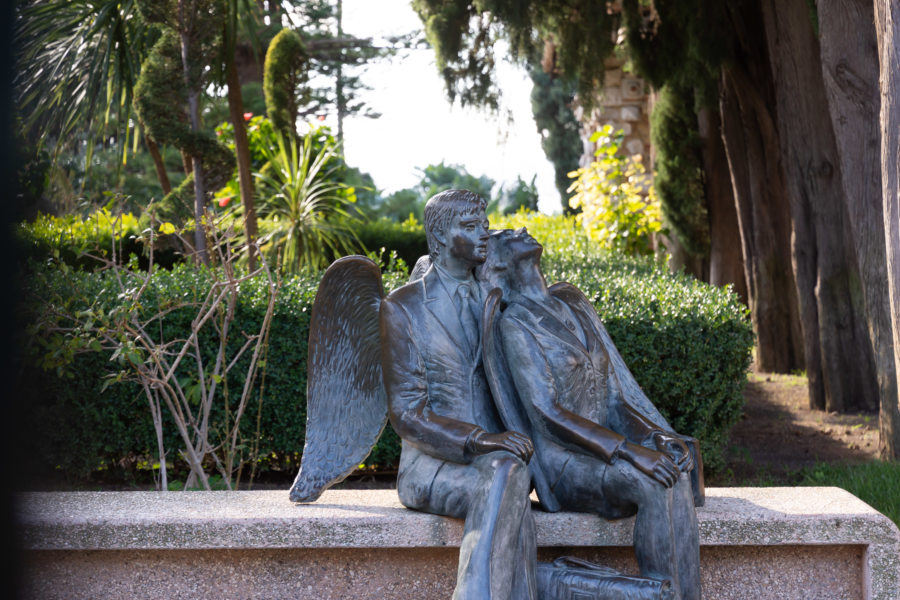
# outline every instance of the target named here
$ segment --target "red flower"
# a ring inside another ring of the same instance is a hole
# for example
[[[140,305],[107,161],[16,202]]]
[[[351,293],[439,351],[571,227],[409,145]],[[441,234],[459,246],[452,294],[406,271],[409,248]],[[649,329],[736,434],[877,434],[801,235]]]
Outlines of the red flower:
[[[253,113],[251,112],[246,112],[242,114],[245,121],[249,121],[253,116]]]
[[[230,197],[223,197],[218,200],[218,205],[221,207],[225,207],[230,202],[232,198]]]

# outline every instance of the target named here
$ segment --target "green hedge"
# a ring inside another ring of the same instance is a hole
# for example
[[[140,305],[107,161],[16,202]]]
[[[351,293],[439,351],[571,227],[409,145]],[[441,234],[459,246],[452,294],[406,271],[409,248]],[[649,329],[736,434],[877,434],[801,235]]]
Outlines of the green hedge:
[[[126,259],[119,262],[125,263],[130,255],[137,256],[142,269],[147,267],[147,251],[140,238],[141,229],[147,225],[129,213],[115,218],[107,211],[100,211],[82,220],[76,216],[58,217],[40,215],[33,222],[20,224],[15,230],[25,258],[40,262],[51,257],[68,265],[89,270],[97,269],[101,263],[85,255],[85,251],[109,258],[115,240],[117,253]],[[351,243],[355,252],[362,254],[374,253],[386,261],[393,251],[411,268],[419,257],[427,253],[427,244],[424,229],[419,223],[399,223],[383,218],[375,221],[353,221],[350,226],[360,243]],[[154,255],[154,263],[167,269],[184,260],[180,251],[180,243],[173,236],[159,235]]]
[[[127,263],[130,256],[136,256],[142,268],[147,268],[148,260],[147,251],[141,239],[141,226],[138,219],[130,213],[114,216],[106,210],[99,210],[83,220],[75,215],[57,217],[41,214],[33,222],[21,224],[14,230],[24,258],[40,262],[50,258],[74,267],[91,270],[101,267],[103,263],[88,255],[111,259],[114,245],[118,263]],[[160,235],[157,239],[157,247],[154,253],[154,263],[166,269],[183,260],[183,256],[180,252],[180,243],[171,236]]]
[[[676,274],[651,261],[622,258],[594,252],[564,218],[533,217],[527,224],[539,234],[553,235],[557,242],[546,244],[544,267],[549,281],[567,280],[581,288],[594,302],[622,354],[646,392],[678,430],[700,438],[707,466],[713,470],[721,466],[729,428],[741,414],[741,394],[753,339],[745,310],[730,291],[717,289]],[[34,334],[26,343],[29,358],[25,374],[30,384],[30,397],[23,402],[24,453],[44,468],[55,468],[79,478],[129,457],[142,456],[154,459],[155,439],[146,400],[135,383],[113,383],[103,391],[104,377],[118,369],[101,351],[79,354],[66,366],[66,356],[56,356],[45,336]],[[294,471],[304,443],[307,323],[319,276],[284,280],[272,323],[261,414],[260,469]],[[36,265],[28,284],[24,320],[33,324],[46,309],[41,300],[57,296],[68,299],[70,312],[94,299],[110,309],[117,303],[117,285],[109,272],[62,272],[52,267]],[[170,271],[157,271],[144,303],[147,310],[204,294],[211,276],[186,265],[177,265]],[[257,330],[264,311],[261,282],[249,282],[241,287],[236,329]],[[389,430],[367,462],[385,467],[396,466],[400,448],[395,434]],[[179,310],[164,318],[164,333],[169,339],[190,328],[191,311]],[[256,407],[251,405],[243,422],[242,436],[248,445],[255,439]],[[167,429],[167,446],[171,451],[181,446],[172,426]],[[386,276],[386,289],[399,285],[404,275],[396,273]],[[227,382],[229,390],[239,390],[243,381],[231,375]],[[223,414],[219,405],[212,421],[221,425]],[[507,220],[497,225],[520,223]]]

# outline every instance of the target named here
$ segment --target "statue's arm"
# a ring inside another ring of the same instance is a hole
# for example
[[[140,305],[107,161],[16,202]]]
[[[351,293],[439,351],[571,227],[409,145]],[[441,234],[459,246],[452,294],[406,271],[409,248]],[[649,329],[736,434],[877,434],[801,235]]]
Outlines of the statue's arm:
[[[500,328],[503,346],[513,381],[534,428],[546,434],[552,439],[574,451],[589,454],[609,463],[618,458],[623,459],[665,487],[673,486],[679,474],[679,468],[671,458],[665,454],[630,442],[622,435],[589,420],[559,405],[552,369],[534,336],[525,324],[514,318],[501,319]]]
[[[513,317],[501,319],[500,325],[501,343],[513,382],[534,429],[574,451],[594,456],[610,463],[615,454],[625,442],[625,437],[560,406],[552,369],[534,336],[525,324]]]
[[[459,463],[468,463],[472,460],[471,452],[466,451],[467,441],[484,431],[478,426],[434,414],[429,405],[425,365],[412,334],[412,324],[404,308],[388,298],[382,304],[379,318],[382,344],[382,368],[391,424],[401,438],[425,452],[439,458]]]

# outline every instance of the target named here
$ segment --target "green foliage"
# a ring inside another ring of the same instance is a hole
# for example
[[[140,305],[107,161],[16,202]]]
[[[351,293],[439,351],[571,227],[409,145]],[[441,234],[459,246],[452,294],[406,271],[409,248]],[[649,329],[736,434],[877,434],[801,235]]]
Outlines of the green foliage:
[[[577,78],[580,95],[589,103],[596,84],[602,80],[604,60],[613,50],[614,30],[618,27],[618,14],[607,10],[607,3],[594,0],[488,0],[473,2],[466,0],[414,0],[413,6],[425,26],[427,39],[435,50],[438,68],[444,77],[448,95],[452,101],[458,97],[462,105],[472,104],[496,108],[499,91],[493,78],[495,63],[493,48],[499,38],[506,38],[515,57],[528,58],[539,52],[545,39],[555,44],[557,66],[563,74]]]
[[[569,189],[574,193],[570,201],[571,207],[582,211],[576,218],[584,226],[591,238],[599,242],[601,246],[630,254],[651,254],[653,250],[653,235],[662,229],[659,203],[654,190],[651,177],[646,173],[639,157],[625,157],[618,153],[625,135],[621,130],[614,132],[610,125],[605,125],[591,137],[591,141],[597,142],[596,159],[589,165],[569,174],[576,179]]]
[[[66,298],[64,308],[73,313],[91,308],[110,312],[121,306],[120,288],[112,271],[93,273],[36,265],[26,288],[22,319],[29,325],[24,376],[29,396],[19,403],[23,435],[22,457],[34,469],[57,471],[75,478],[85,478],[101,469],[122,469],[143,457],[153,457],[156,452],[155,433],[145,397],[136,382],[115,380],[121,365],[110,361],[110,354],[87,347],[72,355],[72,345],[48,332],[55,310],[46,304],[49,298]],[[310,311],[321,274],[308,274],[283,280],[278,294],[265,360],[255,384],[247,416],[241,422],[241,441],[245,452],[255,449],[260,457],[257,471],[280,470],[295,472],[304,443],[307,342]],[[199,302],[207,293],[212,276],[206,270],[180,264],[170,271],[155,271],[141,308],[148,314],[192,300]],[[262,277],[241,283],[229,352],[232,357],[244,341],[240,332],[258,331],[266,309],[266,285]],[[169,311],[155,325],[164,339],[186,338],[197,312],[190,307]],[[396,465],[400,444],[386,432],[367,464]],[[239,397],[246,365],[239,363],[224,380],[219,390]],[[216,401],[210,419],[212,432],[223,431],[226,417],[225,402]],[[166,446],[174,449],[181,445],[172,423],[166,414]],[[388,291],[405,282],[405,273],[387,272],[384,278]],[[212,361],[216,341],[202,338],[203,361]],[[194,358],[188,355],[179,371],[185,377],[196,371]],[[179,457],[169,455],[174,467],[185,471]]]
[[[699,135],[692,88],[683,88],[671,83],[664,86],[659,92],[651,118],[652,141],[656,151],[656,172],[654,184],[661,201],[662,214],[669,229],[688,252],[695,256],[705,256],[709,249],[709,222],[706,207],[702,155],[702,144]]]
[[[579,126],[571,107],[574,100],[576,85],[567,79],[552,76],[544,72],[541,67],[532,65],[528,70],[533,83],[531,95],[531,106],[537,128],[541,136],[541,146],[546,156],[554,166],[555,182],[565,212],[571,211],[568,201],[569,172],[578,169],[582,146],[579,131]]]
[[[890,518],[893,522],[900,526],[900,463],[875,461],[864,464],[846,465],[820,463],[803,471],[800,486],[835,486],[847,490]]]
[[[75,215],[57,217],[41,214],[32,222],[19,224],[15,231],[25,257],[37,261],[54,260],[73,267],[89,270],[100,268],[103,264],[102,259],[111,260],[114,244],[118,262],[125,265],[133,257],[145,268],[147,263],[147,251],[142,238],[142,229],[137,218],[131,213],[115,215],[105,208],[82,219]],[[157,265],[168,268],[182,258],[165,239],[156,245],[154,260]]]
[[[180,38],[174,30],[167,29],[153,48],[143,66],[140,78],[135,89],[135,109],[149,136],[159,144],[171,144],[201,163],[207,194],[209,198],[228,181],[235,167],[235,158],[232,152],[212,136],[200,131],[192,131],[185,112],[188,91],[184,84]],[[182,224],[194,217],[194,195],[193,176],[187,176],[181,184],[153,207],[160,220]]]
[[[362,254],[374,252],[382,261],[393,252],[408,266],[413,266],[421,256],[428,254],[427,243],[424,228],[421,223],[412,218],[402,222],[397,222],[384,217],[376,220],[368,221],[356,221],[351,225],[360,246],[353,249],[353,253]]]
[[[492,198],[491,193],[496,181],[485,175],[477,177],[468,173],[464,166],[455,164],[446,165],[443,161],[439,164],[427,166],[421,170],[422,179],[417,188],[425,202],[434,195],[448,189],[462,189],[477,193],[487,201]]]
[[[536,211],[538,207],[538,192],[535,185],[536,174],[530,182],[525,182],[519,175],[515,184],[509,188],[501,187],[499,194],[498,205],[499,211],[503,214],[512,214],[520,210],[531,211]]]
[[[347,195],[345,186],[333,179],[331,171],[339,167],[335,142],[323,131],[312,131],[299,142],[293,135],[287,142],[279,133],[277,149],[264,149],[269,168],[256,173],[261,201],[259,208],[262,250],[269,253],[281,272],[289,273],[324,268],[330,256],[350,251],[353,232],[348,223],[351,215],[346,211],[356,198]],[[319,138],[320,149],[314,149],[314,138]]]
[[[705,464],[712,471],[723,467],[729,429],[741,416],[743,404],[742,392],[751,357],[753,335],[746,309],[730,289],[713,287],[683,274],[672,273],[662,264],[646,258],[630,257],[603,251],[596,244],[588,243],[573,217],[520,213],[509,218],[492,220],[492,228],[526,227],[545,247],[542,265],[548,283],[567,281],[580,288],[593,303],[617,347],[642,388],[677,431],[700,439]]]
[[[64,2],[31,1],[16,2],[15,28],[16,68],[15,94],[24,135],[32,142],[54,140],[59,145],[74,145],[83,140],[78,136],[70,136],[76,129],[94,134],[104,133],[127,138],[132,94],[139,74],[141,60],[159,34],[138,17],[134,0],[75,0]]]
[[[300,107],[308,101],[309,95],[306,85],[308,78],[308,57],[303,41],[298,33],[290,29],[282,29],[273,39],[266,54],[263,87],[265,92],[267,111],[276,130],[286,136],[297,136],[296,125]]]

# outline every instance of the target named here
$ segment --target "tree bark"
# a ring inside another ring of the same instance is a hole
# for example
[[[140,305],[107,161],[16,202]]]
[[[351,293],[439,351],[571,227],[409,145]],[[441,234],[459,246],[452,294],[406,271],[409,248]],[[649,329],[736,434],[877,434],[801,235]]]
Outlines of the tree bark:
[[[900,424],[886,261],[881,182],[878,71],[878,50],[874,22],[874,7],[871,0],[818,0],[817,8],[821,39],[822,70],[830,115],[841,166],[843,192],[860,275],[869,337],[875,364],[881,432],[881,453],[884,458],[900,458]]]
[[[897,386],[900,390],[900,9],[893,0],[874,0],[875,18],[880,70],[881,180],[884,230],[895,372],[898,379]]]
[[[722,286],[731,284],[743,303],[748,304],[747,287],[735,201],[728,170],[727,158],[722,139],[721,120],[718,111],[706,108],[698,112],[698,131],[703,143],[703,161],[705,190],[710,236],[710,252],[708,262],[708,282],[713,285]]]
[[[168,195],[171,191],[171,186],[160,151],[155,141],[148,136],[145,136],[145,140],[149,151],[153,160],[157,175],[162,188],[163,194]]]
[[[230,116],[233,125],[238,171],[238,176],[244,216],[244,222],[247,245],[248,268],[251,272],[256,269],[256,241],[258,237],[258,231],[254,197],[254,189],[251,171],[251,159],[248,139],[243,115],[244,111],[239,78],[234,60],[229,60],[226,66],[226,78]]]
[[[840,163],[830,121],[822,76],[819,47],[805,0],[763,0],[761,4],[776,99],[776,117],[793,227],[792,252],[804,341],[811,407],[830,411],[875,410],[878,405],[874,361],[863,315],[865,310],[843,193]]]
[[[764,371],[787,373],[805,367],[795,282],[791,266],[790,241],[790,217],[783,174],[779,157],[779,140],[771,109],[774,103],[769,67],[765,57],[765,43],[760,14],[744,6],[731,16],[736,35],[735,59],[722,69],[720,89],[720,109],[723,139],[734,196],[752,321],[757,335],[757,366]]]

